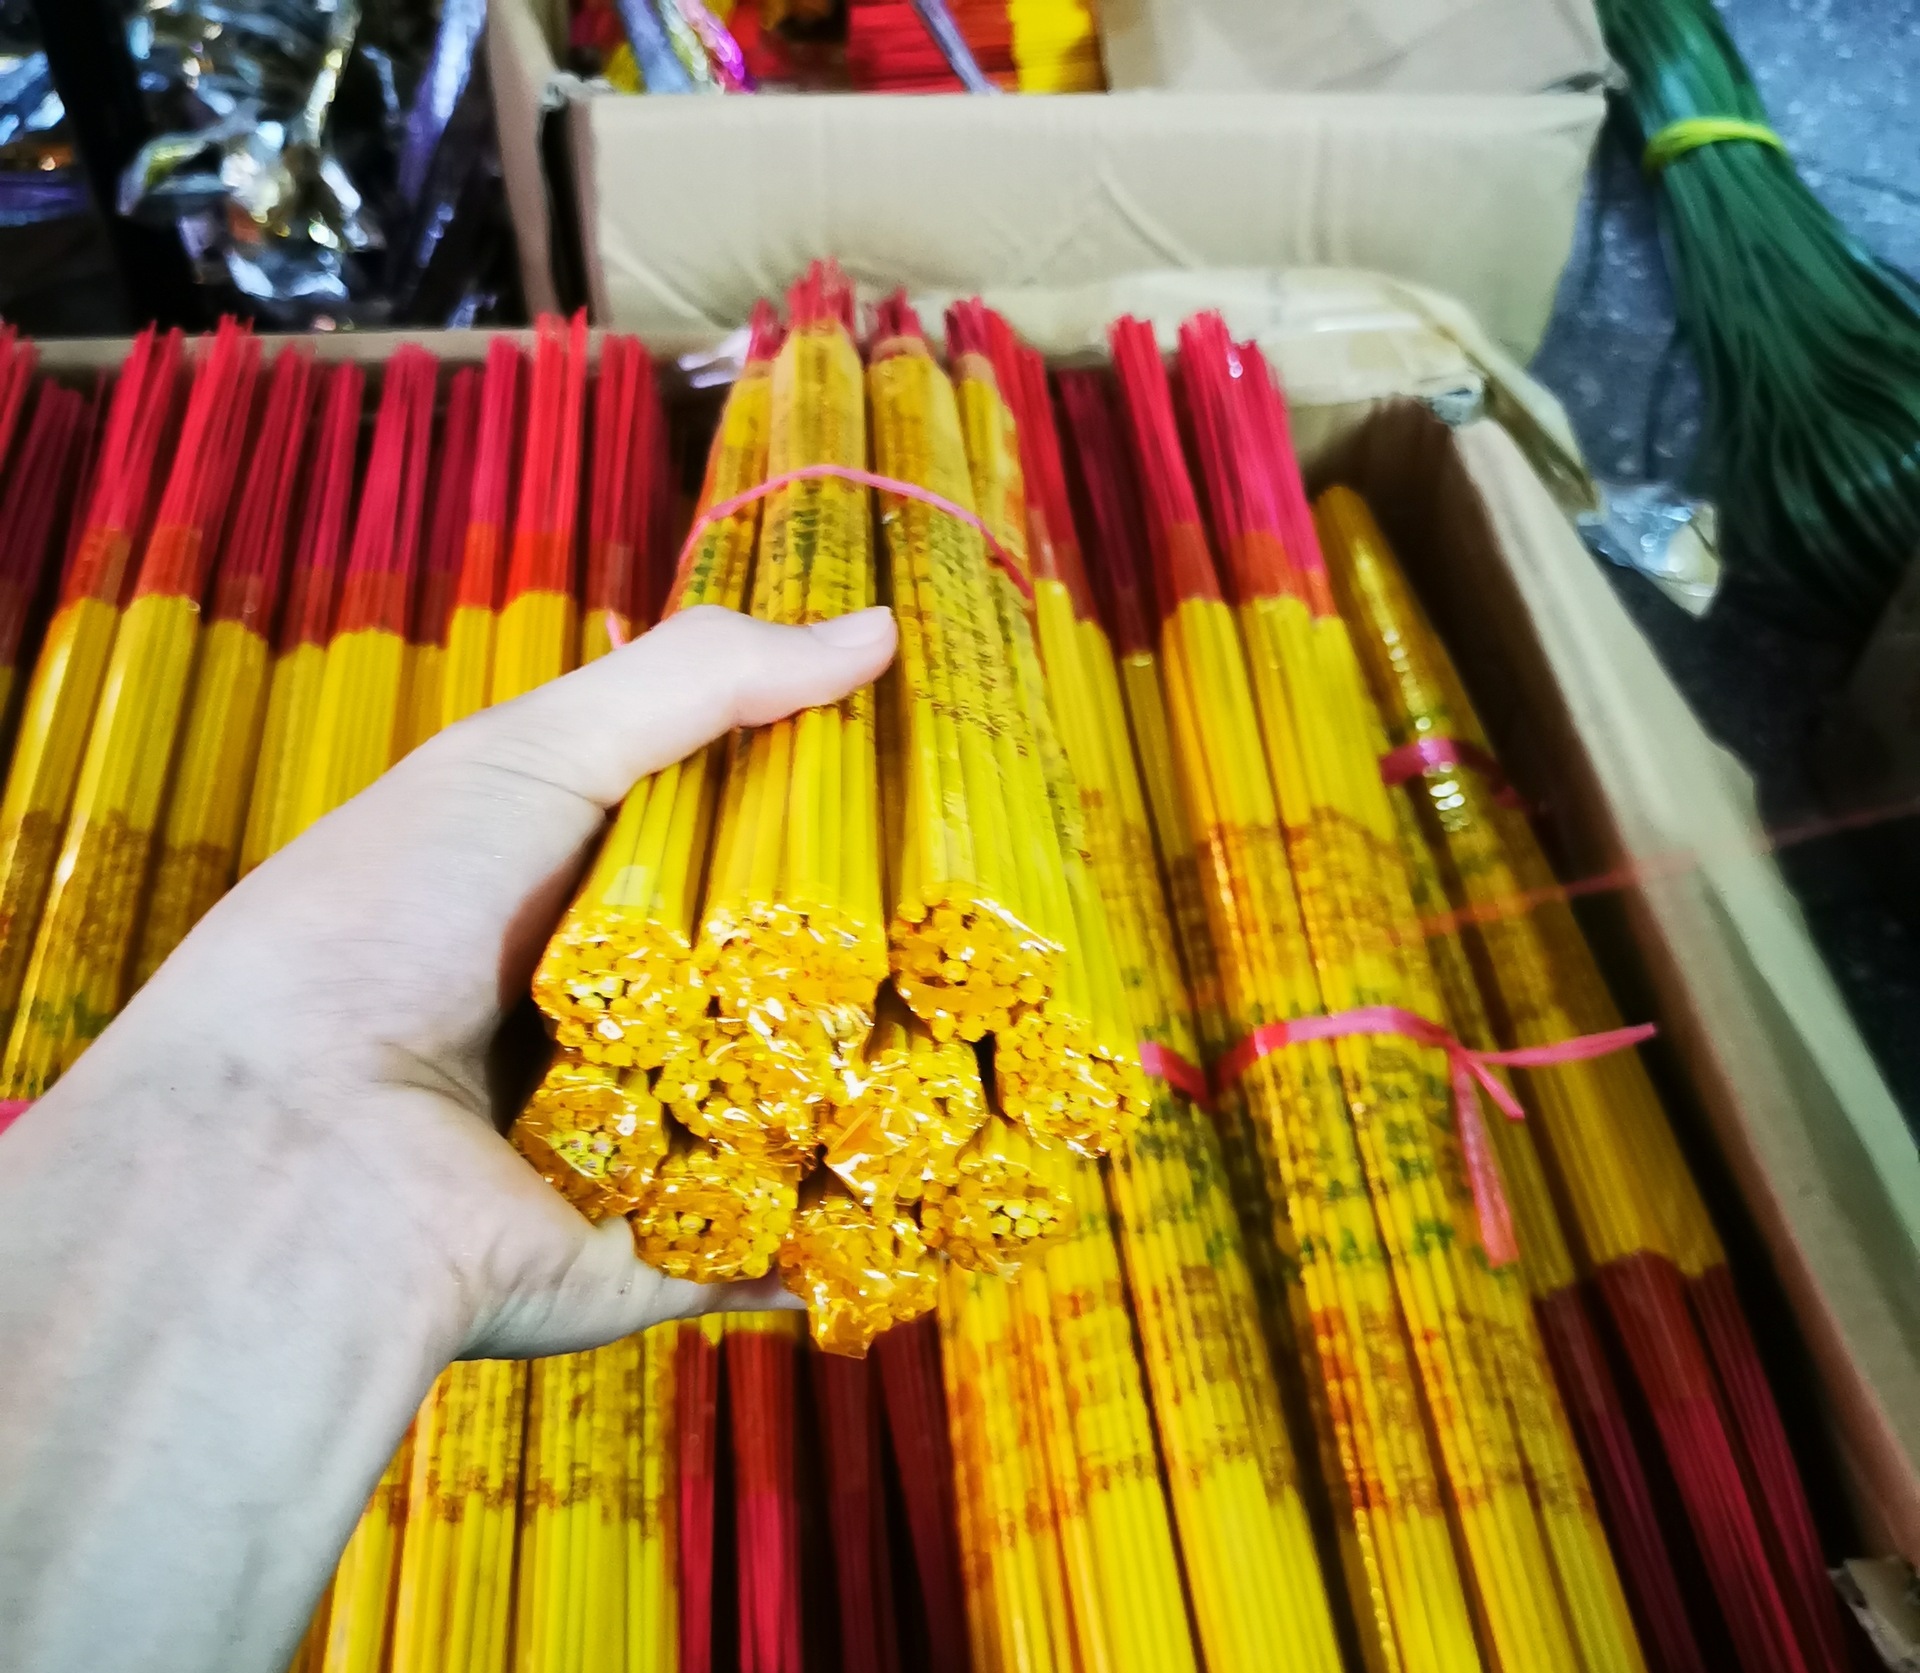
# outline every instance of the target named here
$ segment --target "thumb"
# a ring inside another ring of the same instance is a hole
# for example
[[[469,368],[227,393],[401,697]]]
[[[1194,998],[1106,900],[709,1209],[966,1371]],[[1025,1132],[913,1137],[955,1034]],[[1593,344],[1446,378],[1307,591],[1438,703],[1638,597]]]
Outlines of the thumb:
[[[580,1220],[580,1242],[564,1279],[545,1293],[506,1305],[465,1348],[463,1358],[530,1358],[589,1350],[665,1321],[721,1311],[799,1310],[802,1301],[784,1288],[776,1273],[754,1281],[708,1284],[668,1277],[638,1260],[626,1220],[615,1218],[590,1228]]]
[[[897,634],[891,611],[881,606],[804,627],[779,626],[711,605],[680,611],[624,648],[508,703],[463,720],[417,751],[414,758],[440,766],[465,763],[519,772],[608,808],[620,801],[640,778],[669,765],[735,727],[767,724],[804,708],[835,701],[876,678],[892,659]]]

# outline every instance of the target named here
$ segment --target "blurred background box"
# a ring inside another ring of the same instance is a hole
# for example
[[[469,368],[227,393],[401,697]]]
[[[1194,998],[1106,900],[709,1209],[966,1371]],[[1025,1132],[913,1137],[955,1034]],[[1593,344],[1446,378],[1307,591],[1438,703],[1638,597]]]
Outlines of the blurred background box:
[[[1331,90],[1466,94],[1526,92],[1595,82],[1607,72],[1608,60],[1594,12],[1585,0],[1208,0],[1102,0],[1100,24],[1109,83],[1116,90],[1141,88],[1286,91]]]

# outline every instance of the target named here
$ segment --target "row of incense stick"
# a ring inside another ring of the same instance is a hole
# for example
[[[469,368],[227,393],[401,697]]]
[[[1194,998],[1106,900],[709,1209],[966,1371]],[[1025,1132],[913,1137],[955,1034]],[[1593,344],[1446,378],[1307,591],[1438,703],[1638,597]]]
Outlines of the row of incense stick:
[[[440,1379],[373,1495],[301,1653],[304,1668],[1270,1667],[1838,1668],[1845,1652],[1802,1489],[1720,1247],[1649,1079],[1631,1052],[1516,1076],[1530,1119],[1490,1133],[1518,1261],[1488,1259],[1502,1223],[1465,1156],[1439,1055],[1409,1039],[1363,1035],[1247,1053],[1242,1042],[1284,1020],[1389,1005],[1444,1023],[1470,1045],[1550,1045],[1619,1020],[1448,661],[1364,505],[1338,488],[1309,506],[1267,365],[1210,317],[1188,323],[1170,373],[1146,326],[1114,327],[1115,371],[1055,377],[985,309],[955,309],[944,370],[903,300],[879,309],[862,359],[837,277],[816,270],[756,339],[718,423],[702,497],[711,509],[805,465],[872,466],[916,493],[795,482],[711,522],[674,575],[666,416],[641,346],[554,321],[447,378],[416,348],[387,363],[364,449],[365,375],[223,329],[198,347],[146,336],[106,391],[34,384],[30,347],[0,342],[0,603],[18,667],[0,831],[8,1097],[43,1091],[228,884],[442,725],[554,676],[674,607],[718,601],[797,621],[882,597],[901,620],[900,662],[873,696],[720,744],[644,784],[618,815],[581,899],[612,915],[572,945],[621,945],[629,1048],[563,1058],[518,1130],[522,1149],[590,1211],[636,1181],[620,1139],[654,1124],[671,1209],[637,1228],[650,1259],[682,1260],[726,1217],[741,1261],[786,1259],[826,1341],[856,1347],[910,1295],[940,1318],[885,1333],[867,1365],[804,1354],[791,1316],[672,1328],[563,1360],[458,1364]],[[826,1164],[780,1209],[739,1190],[770,1158],[739,1131],[753,1117],[783,1146],[808,1133]],[[1134,1041],[1155,1078],[1132,1124],[1107,1097]],[[795,1098],[811,1054],[834,1059],[845,1097]],[[895,1231],[901,1203],[946,1265],[929,1264]],[[790,1004],[777,1027],[764,1009],[770,970]],[[705,1022],[706,1063],[672,1052]]]

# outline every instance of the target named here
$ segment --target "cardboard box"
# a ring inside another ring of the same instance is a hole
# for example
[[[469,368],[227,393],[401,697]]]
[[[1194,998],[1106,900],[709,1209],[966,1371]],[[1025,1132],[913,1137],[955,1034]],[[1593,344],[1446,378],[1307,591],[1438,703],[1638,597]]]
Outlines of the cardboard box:
[[[1502,349],[1523,362],[1540,339],[1569,249],[1587,159],[1604,110],[1599,94],[1466,97],[1312,93],[1296,95],[1159,93],[983,99],[956,96],[638,97],[594,92],[556,69],[545,24],[525,0],[493,0],[489,47],[505,168],[530,306],[567,301],[572,270],[596,320],[663,341],[738,326],[754,298],[779,288],[811,256],[829,252],[873,288],[977,290],[1000,284],[1067,288],[1148,268],[1349,266],[1376,270],[1457,298]]]
[[[1388,5],[1352,0],[1101,0],[1099,20],[1108,81],[1114,89],[1156,88],[1201,91],[1291,91],[1329,90],[1464,94],[1519,93],[1598,82],[1611,65],[1589,0],[1402,0]]]
[[[1573,531],[1550,479],[1565,470],[1564,425],[1551,399],[1483,345],[1455,307],[1374,275],[1149,275],[1077,295],[1000,293],[1016,324],[1059,355],[1085,358],[1104,302],[1117,299],[1153,321],[1165,337],[1196,307],[1223,306],[1235,328],[1272,346],[1289,381],[1315,484],[1345,480],[1371,502],[1463,672],[1515,785],[1549,816],[1567,875],[1619,879],[1609,897],[1620,934],[1597,948],[1629,1016],[1660,1025],[1653,1056],[1674,1115],[1724,1166],[1791,1308],[1792,1320],[1760,1321],[1771,1346],[1797,1330],[1816,1372],[1820,1421],[1838,1459],[1864,1554],[1920,1560],[1920,1156],[1769,855],[1745,773],[1708,738]],[[492,333],[346,334],[311,339],[320,358],[383,362],[403,340],[427,345],[451,365],[481,362]],[[45,343],[41,364],[76,376],[119,361],[125,343]],[[713,337],[686,345],[694,372],[725,364],[727,345]],[[1481,412],[1517,415],[1515,432]]]

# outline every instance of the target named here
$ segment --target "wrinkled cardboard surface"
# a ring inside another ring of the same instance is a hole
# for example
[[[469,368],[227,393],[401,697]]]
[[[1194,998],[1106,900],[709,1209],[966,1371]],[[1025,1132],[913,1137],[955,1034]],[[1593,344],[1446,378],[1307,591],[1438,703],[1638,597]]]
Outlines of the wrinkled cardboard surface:
[[[1584,169],[1603,109],[1598,95],[1489,98],[1136,94],[998,99],[839,97],[686,99],[603,96],[578,100],[568,112],[595,318],[637,332],[740,324],[755,297],[780,291],[813,255],[834,254],[855,278],[880,289],[977,290],[991,286],[1076,287],[1143,269],[1325,266],[1371,268],[1457,297],[1502,348],[1524,360],[1543,332],[1570,244]]]
[[[1429,92],[1455,94],[1532,92],[1605,75],[1609,61],[1589,0],[1219,0],[1102,0],[1099,17],[1109,84],[1118,89]]]

